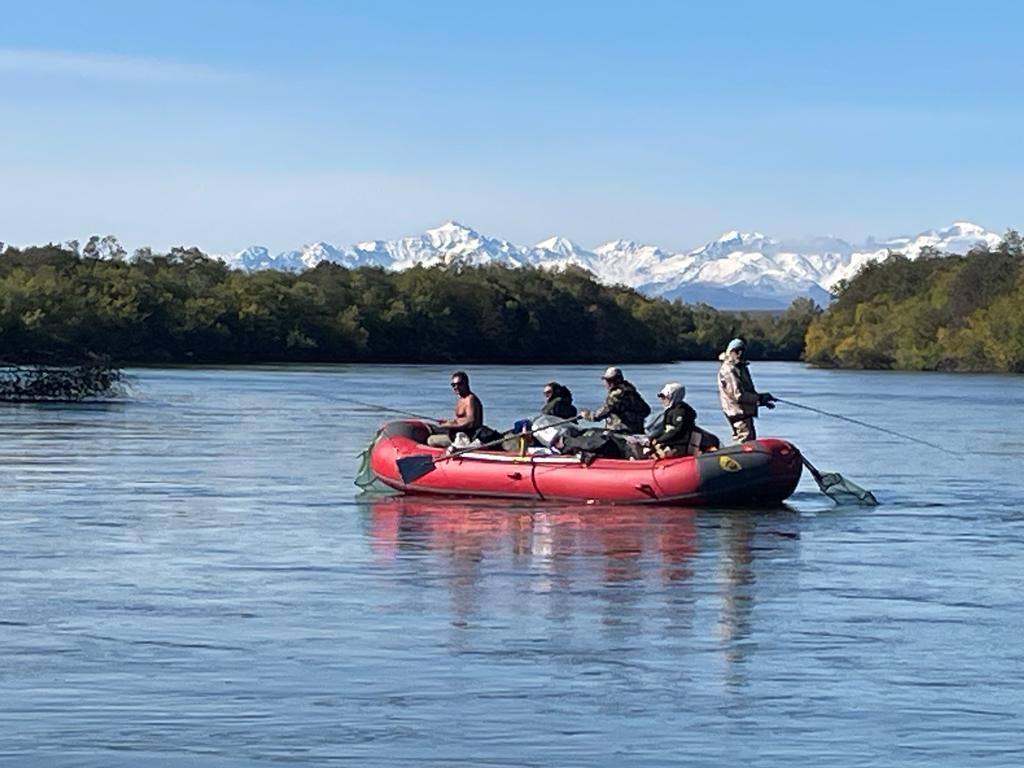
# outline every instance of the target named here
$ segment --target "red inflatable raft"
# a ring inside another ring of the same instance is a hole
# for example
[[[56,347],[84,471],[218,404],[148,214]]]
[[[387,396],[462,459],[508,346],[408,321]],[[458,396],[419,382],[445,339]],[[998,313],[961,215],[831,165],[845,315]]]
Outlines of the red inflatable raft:
[[[762,439],[696,456],[643,460],[598,459],[585,466],[577,456],[525,456],[499,451],[474,451],[447,458],[444,450],[425,445],[431,429],[420,421],[394,421],[383,426],[370,450],[370,467],[374,475],[384,484],[406,493],[498,497],[549,500],[623,502],[697,505],[776,504],[792,495],[802,472],[802,457],[795,446],[780,439]],[[411,456],[436,460],[430,470],[408,482],[403,481],[397,461]]]

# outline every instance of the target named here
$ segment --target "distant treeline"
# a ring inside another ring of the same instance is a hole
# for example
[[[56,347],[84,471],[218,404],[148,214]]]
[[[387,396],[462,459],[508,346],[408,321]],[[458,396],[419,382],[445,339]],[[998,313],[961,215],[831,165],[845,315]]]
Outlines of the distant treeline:
[[[836,287],[836,298],[827,311],[816,318],[807,332],[805,358],[814,364],[843,367],[936,370],[1024,372],[1024,250],[1020,234],[1011,230],[996,249],[978,248],[963,256],[951,256],[932,251],[912,260],[897,254],[883,262],[868,264],[851,280]]]
[[[0,361],[71,361],[99,355],[125,363],[386,362],[602,363],[714,359],[732,336],[745,336],[751,358],[800,359],[808,324],[821,311],[809,300],[798,300],[784,313],[736,313],[646,297],[628,288],[603,286],[584,270],[551,271],[455,265],[388,272],[378,268],[347,269],[327,262],[300,274],[273,271],[247,272],[233,270],[193,248],[176,248],[163,255],[140,249],[129,258],[114,238],[93,238],[81,249],[77,243],[5,250],[0,257]]]

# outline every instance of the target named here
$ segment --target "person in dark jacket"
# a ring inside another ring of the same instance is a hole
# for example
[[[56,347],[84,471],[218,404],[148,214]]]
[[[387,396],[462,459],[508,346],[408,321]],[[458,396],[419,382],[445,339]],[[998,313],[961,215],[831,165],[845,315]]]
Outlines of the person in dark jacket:
[[[609,367],[602,376],[607,389],[606,402],[595,411],[584,410],[580,412],[581,418],[591,421],[605,420],[607,430],[632,434],[644,434],[645,420],[651,411],[650,407],[631,383],[624,379],[622,371],[616,367]]]
[[[658,393],[658,397],[665,410],[648,435],[651,439],[652,449],[655,454],[661,457],[688,455],[691,450],[691,442],[696,422],[697,412],[684,400],[686,387],[676,382],[672,382],[665,385]]]
[[[573,402],[572,392],[567,387],[553,381],[546,384],[544,388],[545,403],[541,410],[542,414],[555,416],[561,419],[569,419],[577,416],[578,411]]]

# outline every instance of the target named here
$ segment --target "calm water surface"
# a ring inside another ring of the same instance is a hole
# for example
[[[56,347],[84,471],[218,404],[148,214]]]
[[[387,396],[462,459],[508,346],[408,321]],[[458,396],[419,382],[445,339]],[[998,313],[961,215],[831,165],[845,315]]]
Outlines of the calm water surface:
[[[753,365],[758,386],[792,400],[947,443],[962,454],[953,456],[784,406],[762,417],[759,430],[794,440],[821,469],[838,470],[877,493],[883,507],[835,509],[806,478],[787,508],[768,512],[432,501],[357,496],[352,483],[357,455],[385,417],[340,399],[350,397],[441,416],[450,410],[449,368],[421,366],[132,371],[135,401],[118,405],[0,407],[0,763],[13,765],[242,766],[283,763],[391,766],[661,766],[666,765],[1011,766],[1024,764],[1024,378],[814,371],[792,363]],[[492,427],[505,427],[539,407],[541,385],[557,373],[588,407],[601,398],[600,367],[562,369],[480,367],[470,371]],[[705,425],[727,434],[715,401],[713,364],[632,367],[626,374],[650,397],[667,380],[682,380]]]

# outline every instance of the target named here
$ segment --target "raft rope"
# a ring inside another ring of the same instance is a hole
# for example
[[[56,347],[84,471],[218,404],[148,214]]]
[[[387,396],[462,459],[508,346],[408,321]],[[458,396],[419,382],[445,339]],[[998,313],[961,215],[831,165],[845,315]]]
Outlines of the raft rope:
[[[956,455],[956,453],[942,446],[908,435],[899,432],[862,421],[791,401],[786,399],[775,397],[776,401],[802,409],[876,430],[894,436],[930,447],[950,455]]]

